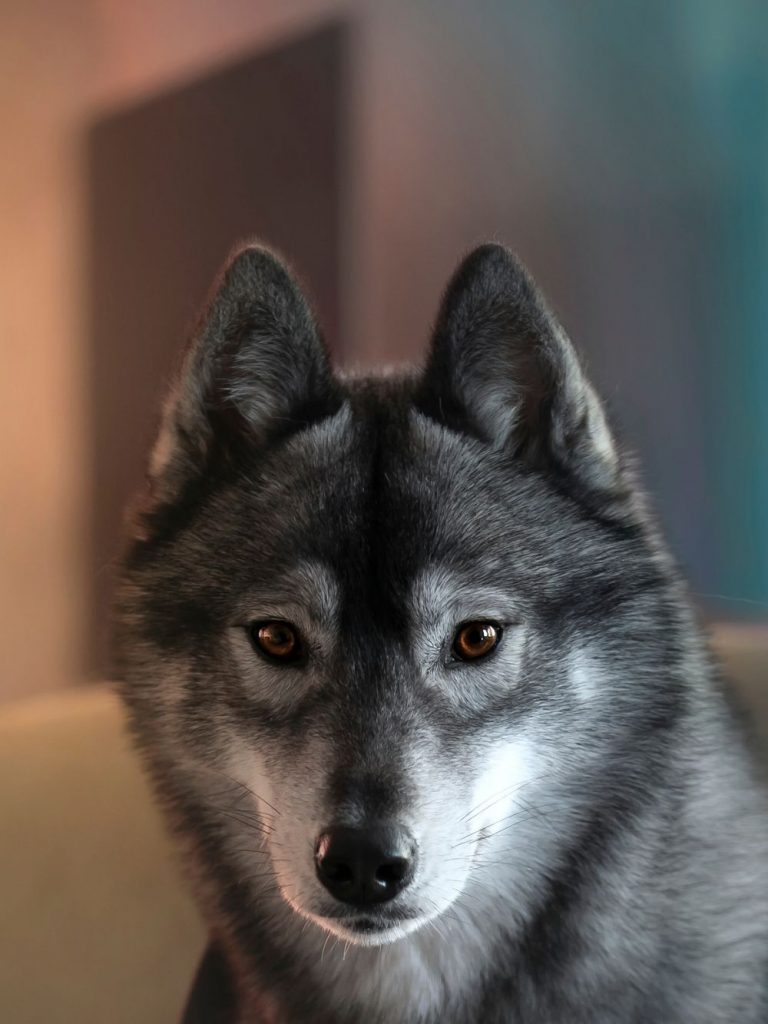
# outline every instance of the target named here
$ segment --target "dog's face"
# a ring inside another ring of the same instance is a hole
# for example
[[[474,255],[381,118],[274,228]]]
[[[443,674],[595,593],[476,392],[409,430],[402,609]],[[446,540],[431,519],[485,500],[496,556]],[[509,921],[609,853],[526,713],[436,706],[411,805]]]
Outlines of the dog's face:
[[[214,887],[234,880],[254,901],[279,894],[298,914],[349,940],[367,945],[391,941],[441,914],[469,891],[492,898],[499,874],[523,891],[544,847],[556,849],[583,812],[580,794],[596,792],[606,751],[645,727],[639,689],[652,685],[665,653],[651,640],[663,615],[660,572],[645,543],[603,414],[568,344],[520,267],[503,249],[488,247],[470,256],[448,289],[427,367],[420,377],[356,383],[334,381],[304,301],[281,265],[260,249],[245,250],[229,265],[169,403],[151,467],[152,492],[123,573],[118,636],[124,695],[155,778],[181,828],[215,860]]]

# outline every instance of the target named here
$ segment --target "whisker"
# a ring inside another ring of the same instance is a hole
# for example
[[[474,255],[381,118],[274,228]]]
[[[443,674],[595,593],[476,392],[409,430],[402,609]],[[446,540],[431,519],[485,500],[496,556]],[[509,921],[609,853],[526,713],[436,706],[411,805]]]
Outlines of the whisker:
[[[510,785],[499,791],[476,806],[460,819],[460,821],[468,821],[494,806],[508,795],[517,789],[521,789],[523,784],[516,783]]]
[[[266,837],[271,834],[271,830],[269,830],[260,823],[243,817],[235,812],[227,810],[223,808],[214,808],[218,813],[227,817],[245,827],[260,833]]]
[[[232,783],[247,791],[251,796],[259,802],[264,804],[272,810],[277,816],[281,816],[279,811],[268,801],[245,784],[228,773],[220,769],[215,768],[211,766],[206,766],[204,770],[208,770],[216,773],[226,778]]]

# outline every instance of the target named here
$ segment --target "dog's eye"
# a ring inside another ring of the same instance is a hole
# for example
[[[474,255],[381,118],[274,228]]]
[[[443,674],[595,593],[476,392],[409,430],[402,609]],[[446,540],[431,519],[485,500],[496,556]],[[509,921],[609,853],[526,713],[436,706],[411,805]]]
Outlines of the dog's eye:
[[[258,651],[272,661],[285,664],[298,661],[303,655],[303,649],[298,632],[291,624],[283,621],[276,620],[252,623],[249,627],[249,633],[252,644]]]
[[[459,627],[454,638],[453,647],[453,655],[461,661],[471,661],[478,660],[488,655],[499,643],[502,633],[502,628],[498,624],[490,622],[475,621],[465,623]]]

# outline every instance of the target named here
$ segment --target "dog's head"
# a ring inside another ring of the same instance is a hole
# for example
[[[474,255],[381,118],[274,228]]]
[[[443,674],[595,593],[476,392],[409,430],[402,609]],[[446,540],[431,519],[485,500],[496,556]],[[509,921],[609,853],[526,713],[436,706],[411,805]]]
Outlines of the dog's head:
[[[647,534],[607,421],[570,345],[520,264],[502,247],[486,246],[469,255],[448,287],[424,372],[410,377],[353,381],[334,377],[308,306],[286,268],[262,248],[245,248],[228,263],[166,405],[162,427],[150,464],[150,487],[122,573],[117,636],[124,697],[159,790],[216,888],[236,887],[245,910],[276,894],[304,918],[360,944],[388,942],[438,915],[469,891],[494,899],[499,875],[523,894],[540,864],[563,853],[564,837],[589,827],[589,807],[619,786],[603,770],[650,735],[673,698],[647,699],[663,674],[666,571]]]

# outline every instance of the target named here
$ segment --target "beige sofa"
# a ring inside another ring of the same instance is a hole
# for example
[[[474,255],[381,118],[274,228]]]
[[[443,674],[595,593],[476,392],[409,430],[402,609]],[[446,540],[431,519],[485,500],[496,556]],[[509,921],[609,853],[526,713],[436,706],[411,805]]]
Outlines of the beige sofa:
[[[133,753],[129,749],[116,700],[105,687],[94,687],[8,707],[0,719],[0,1023],[18,1024],[174,1024],[204,941],[203,927],[179,881],[176,866]]]
[[[0,1023],[5,1024],[171,1024],[176,1020],[204,941],[204,929],[179,880],[177,868],[133,754],[129,750],[118,705],[107,688],[94,687],[5,707],[0,716]],[[716,646],[763,726],[768,725],[768,629],[730,628],[718,630]]]

